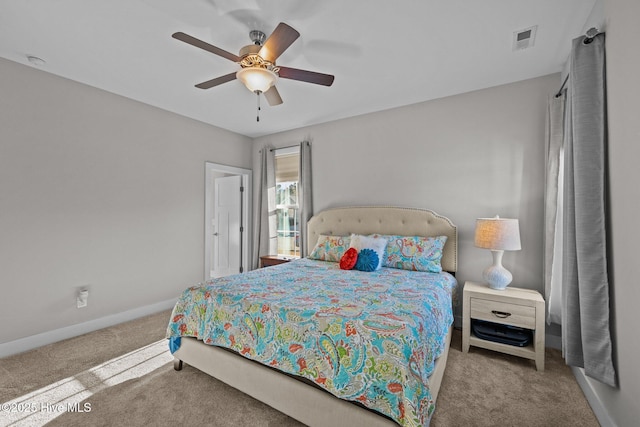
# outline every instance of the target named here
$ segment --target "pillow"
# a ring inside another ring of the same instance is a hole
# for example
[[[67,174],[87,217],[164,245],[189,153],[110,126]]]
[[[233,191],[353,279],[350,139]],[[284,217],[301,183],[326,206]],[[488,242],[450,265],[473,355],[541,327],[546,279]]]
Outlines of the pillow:
[[[354,268],[357,262],[358,256],[358,251],[354,248],[350,248],[346,250],[340,261],[340,268],[344,270],[350,270]]]
[[[349,248],[350,242],[350,236],[339,236],[319,235],[317,243],[312,252],[308,256],[309,259],[322,260],[322,261],[339,262],[347,249]]]
[[[387,239],[383,237],[379,236],[367,236],[352,234],[351,239],[350,247],[355,248],[358,252],[358,257],[360,257],[362,249],[371,249],[377,254],[378,258],[378,262],[374,270],[378,270],[382,265],[382,261],[384,257],[385,253],[385,249],[387,245]]]
[[[367,272],[375,271],[379,268],[381,263],[378,254],[372,249],[366,248],[361,250],[358,254],[356,263],[354,267],[357,270]],[[348,250],[355,250],[353,247]]]
[[[444,246],[447,240],[446,236],[431,237],[411,236],[385,236],[373,235],[388,239],[385,256],[382,263],[386,267],[408,270],[438,273],[442,272],[441,261]]]

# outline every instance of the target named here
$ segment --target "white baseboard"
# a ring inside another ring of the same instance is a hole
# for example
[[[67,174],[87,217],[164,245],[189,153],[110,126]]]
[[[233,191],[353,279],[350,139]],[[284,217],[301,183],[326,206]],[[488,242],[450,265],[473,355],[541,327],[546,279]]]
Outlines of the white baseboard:
[[[11,341],[0,344],[0,358],[9,356],[37,348],[42,346],[87,333],[156,313],[161,311],[170,309],[175,305],[177,298],[145,306],[81,323]]]
[[[616,427],[616,425],[609,415],[607,410],[592,386],[590,381],[586,376],[582,368],[570,367],[575,377],[598,421],[601,427]]]

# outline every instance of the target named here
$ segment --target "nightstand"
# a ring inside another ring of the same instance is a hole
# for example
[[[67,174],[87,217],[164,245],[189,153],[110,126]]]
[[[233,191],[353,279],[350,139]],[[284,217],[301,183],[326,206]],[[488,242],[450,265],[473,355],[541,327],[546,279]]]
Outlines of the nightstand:
[[[281,256],[275,255],[266,255],[260,257],[260,267],[267,267],[277,265],[288,262],[292,259],[290,258],[286,258]]]
[[[464,286],[463,295],[463,316],[462,349],[464,353],[468,352],[471,345],[529,359],[534,359],[538,371],[544,371],[545,337],[545,301],[538,291],[513,287],[508,287],[504,290],[489,289],[488,285],[467,281]],[[499,324],[514,326],[533,330],[533,342],[526,347],[519,347],[486,340],[476,337],[471,330],[471,319],[483,320]]]

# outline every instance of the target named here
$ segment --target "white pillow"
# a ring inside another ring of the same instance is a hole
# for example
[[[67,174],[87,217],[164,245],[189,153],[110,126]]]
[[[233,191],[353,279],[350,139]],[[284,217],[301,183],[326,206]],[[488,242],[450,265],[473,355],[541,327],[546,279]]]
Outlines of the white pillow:
[[[380,237],[375,237],[353,234],[351,236],[350,248],[354,248],[359,252],[363,249],[371,249],[377,253],[378,257],[378,264],[376,270],[380,269],[383,261],[387,244],[387,239]]]

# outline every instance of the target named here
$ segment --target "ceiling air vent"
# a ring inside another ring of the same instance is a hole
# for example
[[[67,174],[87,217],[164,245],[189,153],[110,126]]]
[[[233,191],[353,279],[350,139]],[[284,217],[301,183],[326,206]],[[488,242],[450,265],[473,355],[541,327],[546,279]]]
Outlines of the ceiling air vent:
[[[534,45],[537,26],[534,26],[527,28],[513,33],[513,51],[521,50],[533,47]]]

